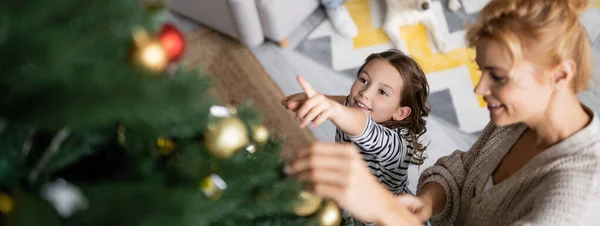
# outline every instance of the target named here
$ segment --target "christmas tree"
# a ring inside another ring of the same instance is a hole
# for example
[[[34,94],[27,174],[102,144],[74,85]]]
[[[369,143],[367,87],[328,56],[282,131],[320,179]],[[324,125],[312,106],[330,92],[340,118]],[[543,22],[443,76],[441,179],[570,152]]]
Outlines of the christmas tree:
[[[0,63],[2,70],[0,84],[0,225],[129,225],[309,225],[313,224],[334,225],[339,223],[339,213],[335,204],[303,192],[300,183],[283,175],[280,156],[281,139],[269,135],[268,129],[261,125],[261,112],[248,105],[222,106],[206,92],[210,86],[209,78],[201,69],[187,68],[177,63],[185,48],[184,38],[177,28],[157,20],[155,7],[144,6],[135,1],[111,0],[36,0],[26,1],[9,0],[0,3]]]

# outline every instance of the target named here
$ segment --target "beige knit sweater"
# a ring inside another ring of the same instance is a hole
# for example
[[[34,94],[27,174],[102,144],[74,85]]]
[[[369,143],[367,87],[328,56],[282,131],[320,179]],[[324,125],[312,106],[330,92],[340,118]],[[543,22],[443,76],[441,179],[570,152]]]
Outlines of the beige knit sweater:
[[[446,202],[444,210],[431,218],[432,225],[581,225],[600,225],[600,121],[596,115],[586,108],[592,119],[591,123],[577,133],[537,155],[515,174],[483,192],[485,184],[504,156],[520,136],[527,129],[523,124],[504,127],[488,125],[478,140],[468,152],[456,151],[449,156],[439,159],[435,165],[424,171],[419,180],[418,188],[421,189],[424,184],[431,182],[438,182],[445,188]]]

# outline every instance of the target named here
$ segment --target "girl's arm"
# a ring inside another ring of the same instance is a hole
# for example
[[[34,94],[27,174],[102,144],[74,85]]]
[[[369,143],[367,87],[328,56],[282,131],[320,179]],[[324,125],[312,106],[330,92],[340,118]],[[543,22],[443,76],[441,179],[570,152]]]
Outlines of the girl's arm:
[[[349,134],[348,138],[361,149],[361,155],[371,156],[365,160],[380,166],[378,170],[382,173],[377,175],[381,182],[390,187],[396,187],[401,186],[404,181],[413,153],[412,148],[408,142],[402,138],[399,129],[391,129],[383,126],[377,123],[363,112],[359,111],[363,116],[356,115],[354,120],[341,121],[349,124],[354,123],[357,127],[359,123],[363,123],[360,134],[356,135],[346,132],[343,127],[337,126],[343,131]]]
[[[341,130],[345,133],[351,136],[357,136],[362,134],[365,130],[369,117],[362,111],[355,108],[346,107],[341,104],[335,104],[334,107],[338,109],[336,109],[334,114],[330,116],[330,120]]]
[[[327,98],[333,100],[338,103],[343,104],[344,104],[347,99],[347,96],[341,96],[335,95],[337,96],[330,95],[326,95]]]
[[[301,93],[296,93],[283,98],[281,101],[282,105],[289,110],[295,111],[299,109],[308,99],[307,93],[303,92]],[[347,98],[347,96],[334,95],[325,95],[326,98],[334,101],[340,104],[344,104]]]
[[[336,116],[332,120],[339,129],[348,134],[350,139],[362,149],[363,154],[376,155],[379,161],[388,162],[398,162],[398,150],[405,150],[402,146],[402,139],[398,131],[383,126],[377,123],[365,113],[357,109],[344,107],[348,109],[343,110]]]

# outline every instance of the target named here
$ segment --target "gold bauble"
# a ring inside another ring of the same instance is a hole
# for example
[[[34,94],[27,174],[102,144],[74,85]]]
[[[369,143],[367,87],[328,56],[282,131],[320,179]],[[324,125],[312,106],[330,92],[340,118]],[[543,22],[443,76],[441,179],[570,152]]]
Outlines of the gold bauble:
[[[136,60],[142,65],[146,68],[156,72],[161,72],[167,69],[168,65],[168,57],[166,53],[160,44],[159,40],[153,40],[143,45],[138,47],[135,53]]]
[[[158,138],[156,143],[161,155],[170,155],[173,150],[175,149],[175,145],[173,141],[171,139],[167,138],[159,137],[161,138]]]
[[[208,129],[205,138],[205,144],[207,147],[209,152],[215,157],[223,159],[232,157],[239,149],[244,147],[248,144],[249,140],[245,123],[237,117],[230,117],[228,118],[220,119],[216,122],[208,125]]]
[[[149,36],[147,32],[142,28],[138,28],[133,31],[134,46],[132,52],[133,61],[138,64],[151,71],[156,72],[162,72],[166,70],[169,64],[169,59],[167,53],[162,46],[160,42],[157,38]]]
[[[261,125],[255,125],[257,126],[253,126],[253,134],[252,136],[254,141],[259,144],[265,144],[269,137],[269,131],[265,126]]]
[[[10,214],[13,210],[14,206],[14,202],[11,196],[5,193],[0,193],[0,213],[4,214],[5,215]]]
[[[322,198],[309,192],[303,191],[302,190],[299,194],[299,202],[294,204],[292,208],[295,214],[299,216],[307,216],[312,214],[316,212],[319,208],[322,202]]]
[[[199,187],[202,190],[206,197],[210,198],[211,200],[215,200],[219,199],[222,194],[227,187],[227,184],[219,175],[215,174],[211,174],[203,179],[200,183]]]
[[[326,201],[325,205],[323,206],[315,216],[317,219],[318,225],[323,226],[339,226],[341,222],[341,213],[338,207],[334,201]]]

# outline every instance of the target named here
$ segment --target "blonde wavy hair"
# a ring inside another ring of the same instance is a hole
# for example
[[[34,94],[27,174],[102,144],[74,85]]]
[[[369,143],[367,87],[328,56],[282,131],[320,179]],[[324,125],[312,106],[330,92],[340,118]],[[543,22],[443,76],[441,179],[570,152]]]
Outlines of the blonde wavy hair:
[[[589,6],[589,0],[493,0],[480,11],[477,21],[467,30],[466,40],[469,47],[474,47],[480,38],[489,38],[499,42],[507,48],[512,59],[513,68],[521,61],[525,59],[544,69],[552,68],[564,60],[573,60],[576,65],[576,73],[570,86],[576,93],[588,89],[592,79],[592,71],[591,42],[579,19],[580,14]]]

